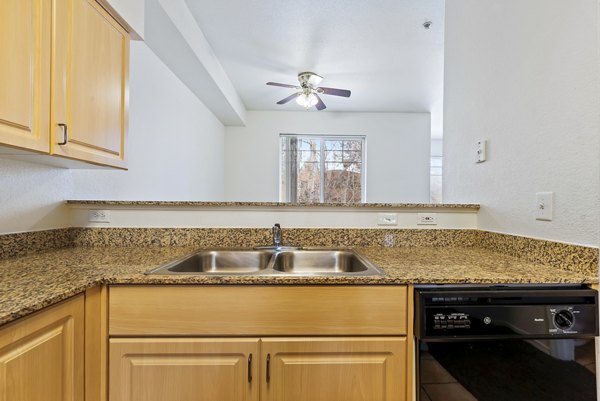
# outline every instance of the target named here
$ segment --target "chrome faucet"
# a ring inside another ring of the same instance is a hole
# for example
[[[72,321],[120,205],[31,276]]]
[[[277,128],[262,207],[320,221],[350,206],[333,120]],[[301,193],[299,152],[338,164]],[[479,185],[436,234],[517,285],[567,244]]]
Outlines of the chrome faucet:
[[[282,242],[282,232],[281,227],[279,223],[277,223],[273,226],[272,230],[273,238],[273,244],[276,249],[280,249]]]

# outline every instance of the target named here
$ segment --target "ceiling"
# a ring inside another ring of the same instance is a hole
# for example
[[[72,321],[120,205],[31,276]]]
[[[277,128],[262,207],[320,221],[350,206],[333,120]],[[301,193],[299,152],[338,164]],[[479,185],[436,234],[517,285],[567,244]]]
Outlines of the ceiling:
[[[444,0],[221,0],[217,1],[197,0],[185,0],[190,11],[248,110],[298,110],[299,106],[294,101],[282,106],[275,103],[293,92],[288,89],[265,86],[268,81],[297,84],[296,75],[302,71],[313,71],[325,77],[321,85],[353,90],[350,99],[323,96],[328,111],[382,112],[432,112],[432,136],[441,136],[442,122],[444,19]],[[422,24],[430,19],[433,23],[427,31]]]

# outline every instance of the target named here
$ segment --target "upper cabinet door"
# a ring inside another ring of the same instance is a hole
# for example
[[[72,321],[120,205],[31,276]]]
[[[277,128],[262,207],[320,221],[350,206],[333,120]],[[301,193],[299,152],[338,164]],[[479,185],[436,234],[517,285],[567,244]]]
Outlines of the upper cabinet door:
[[[52,70],[53,87],[52,92],[51,153],[62,156],[108,166],[125,167],[124,151],[127,127],[129,34],[94,0],[55,0],[54,33],[54,54]]]
[[[47,153],[49,149],[50,81],[51,23],[51,0],[0,0],[0,143],[15,147]]]

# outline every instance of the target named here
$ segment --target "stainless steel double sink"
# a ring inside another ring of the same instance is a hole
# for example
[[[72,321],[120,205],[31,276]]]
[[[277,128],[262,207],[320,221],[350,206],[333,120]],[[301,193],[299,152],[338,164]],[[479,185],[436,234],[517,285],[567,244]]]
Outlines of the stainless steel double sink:
[[[384,272],[363,256],[351,249],[314,249],[292,250],[262,250],[240,249],[207,249],[197,251],[190,255],[147,272],[150,275],[257,275],[290,276],[324,275],[347,276],[375,276],[384,275]]]

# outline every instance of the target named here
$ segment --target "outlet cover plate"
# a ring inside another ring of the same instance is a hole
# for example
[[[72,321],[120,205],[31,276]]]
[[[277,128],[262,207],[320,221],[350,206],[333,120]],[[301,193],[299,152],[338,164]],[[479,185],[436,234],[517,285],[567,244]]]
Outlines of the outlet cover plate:
[[[88,219],[89,222],[98,223],[110,223],[110,210],[89,210]]]
[[[417,216],[417,225],[436,225],[438,224],[437,219],[437,214],[435,213],[418,213]]]
[[[397,218],[397,214],[395,213],[378,213],[377,216],[377,225],[380,226],[397,226],[398,224]]]

